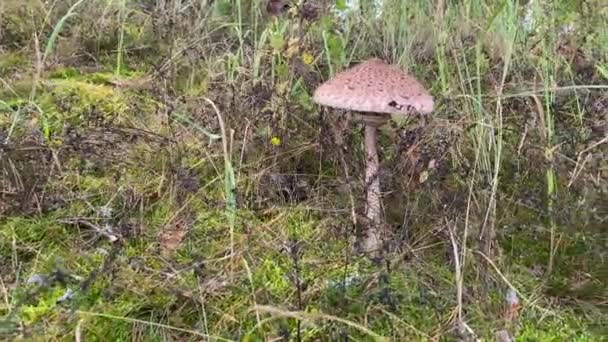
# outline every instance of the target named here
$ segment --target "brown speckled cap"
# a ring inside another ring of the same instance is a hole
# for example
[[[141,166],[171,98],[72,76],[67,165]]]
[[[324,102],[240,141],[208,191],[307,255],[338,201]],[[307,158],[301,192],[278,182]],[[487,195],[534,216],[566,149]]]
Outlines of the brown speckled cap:
[[[426,114],[432,112],[434,103],[433,98],[425,88],[414,78],[396,67],[387,64],[379,59],[373,58],[339,73],[316,89],[312,99],[319,104],[332,107],[362,112],[379,113],[409,114],[415,112]]]

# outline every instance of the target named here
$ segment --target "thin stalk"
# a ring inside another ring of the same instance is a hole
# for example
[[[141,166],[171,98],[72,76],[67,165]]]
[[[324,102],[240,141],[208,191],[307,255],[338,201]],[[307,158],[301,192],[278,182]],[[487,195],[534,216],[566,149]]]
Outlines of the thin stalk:
[[[543,43],[545,57],[541,60],[542,66],[544,101],[543,106],[538,108],[542,110],[539,114],[541,117],[543,125],[545,145],[544,152],[547,165],[545,172],[547,207],[547,220],[550,230],[550,250],[547,268],[547,274],[552,273],[554,262],[556,243],[555,237],[557,224],[554,216],[555,202],[555,197],[557,189],[557,184],[555,172],[553,164],[555,159],[554,152],[555,137],[554,130],[554,117],[552,109],[552,105],[555,100],[555,93],[552,89],[555,83],[556,59],[553,52],[555,43],[558,37],[550,36]],[[554,22],[555,14],[552,7],[549,16],[550,23],[549,30],[554,33],[556,29]]]
[[[205,97],[202,98],[212,106],[217,116],[220,128],[222,139],[222,143],[224,162],[224,188],[226,200],[226,212],[230,227],[230,246],[231,256],[234,257],[234,233],[236,217],[236,203],[235,192],[236,188],[235,181],[235,173],[232,164],[229,146],[229,138],[222,115],[213,101]]]
[[[119,13],[121,25],[119,38],[117,50],[117,56],[115,74],[120,75],[123,58],[124,34],[125,30],[126,4],[126,0],[122,0],[120,6],[120,11]]]
[[[366,165],[365,183],[367,187],[366,215],[368,219],[369,228],[367,227],[364,245],[364,251],[368,252],[378,249],[380,240],[379,237],[380,232],[379,230],[381,222],[381,211],[380,186],[378,174],[379,168],[379,160],[376,147],[377,139],[377,127],[368,123],[365,127]]]

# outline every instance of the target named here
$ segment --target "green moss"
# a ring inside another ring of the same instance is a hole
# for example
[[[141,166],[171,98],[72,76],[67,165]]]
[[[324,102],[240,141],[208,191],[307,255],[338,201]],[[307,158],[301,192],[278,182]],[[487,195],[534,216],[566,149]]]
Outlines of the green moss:
[[[256,288],[263,289],[269,296],[275,300],[281,298],[286,298],[293,289],[293,287],[288,280],[288,273],[292,267],[292,266],[280,258],[269,256],[259,262],[259,266],[253,274],[254,286]]]
[[[21,79],[15,80],[8,83],[0,83],[0,97],[4,102],[9,103],[18,103],[27,101],[27,99],[32,91],[33,83],[32,79],[28,76]],[[0,114],[2,110],[0,107]]]
[[[319,221],[311,218],[311,213],[304,210],[300,210],[296,207],[295,210],[289,212],[287,218],[287,232],[293,237],[299,240],[307,241],[313,238],[317,231],[319,225]]]
[[[48,76],[49,79],[75,79],[82,74],[79,72],[81,71],[76,68],[72,67],[68,67],[66,68],[62,68],[52,71]]]
[[[35,304],[30,304],[23,307],[21,311],[21,317],[24,323],[29,324],[36,322],[44,318],[48,319],[55,315],[55,311],[56,303],[59,298],[64,295],[66,289],[61,287],[56,287],[51,290],[46,292],[43,296],[40,296]]]
[[[28,58],[24,53],[20,52],[8,52],[0,54],[0,77],[5,77],[16,72],[25,70],[29,66],[30,62]]]
[[[32,219],[16,217],[8,218],[4,222],[0,223],[0,244],[3,250],[8,251],[13,247],[19,247],[18,250],[26,250],[32,246],[37,246],[47,252],[51,250],[69,235],[67,230],[62,225],[57,223],[53,217],[49,217],[44,219]]]
[[[54,71],[47,77],[51,78],[42,82],[36,101],[42,111],[42,118],[41,123],[44,134],[48,138],[54,137],[60,139],[64,127],[81,128],[107,124],[127,124],[138,115],[153,112],[157,102],[142,94],[135,94],[131,92],[122,90],[114,86],[118,78],[114,75],[102,73],[96,73],[89,75],[81,74],[79,70],[74,68],[62,68]],[[134,73],[135,78],[140,73]]]
[[[532,323],[534,321],[526,321],[520,331],[515,337],[517,341],[570,341],[582,342],[593,341],[602,341],[597,337],[590,336],[584,329],[572,325],[576,321],[569,322],[563,319],[548,319],[540,324]]]
[[[64,109],[84,110],[93,105],[106,114],[111,115],[123,114],[128,108],[122,96],[117,90],[111,87],[73,80],[56,80],[45,84],[47,88],[46,96],[53,94],[52,98],[43,97],[46,101],[41,101],[42,104],[51,104],[50,108],[63,112],[68,112]],[[63,103],[60,101],[68,101]],[[66,105],[71,107],[65,107]]]
[[[94,126],[106,122],[114,122],[119,123],[129,116],[130,106],[126,95],[109,86],[99,85],[81,81],[69,80],[54,80],[45,82],[45,90],[36,100],[43,112],[42,129],[47,139],[61,134],[64,126],[79,127]]]
[[[103,85],[110,85],[115,77],[114,74],[106,73],[102,73],[98,72],[100,73],[94,73],[86,76],[86,80],[94,84]]]

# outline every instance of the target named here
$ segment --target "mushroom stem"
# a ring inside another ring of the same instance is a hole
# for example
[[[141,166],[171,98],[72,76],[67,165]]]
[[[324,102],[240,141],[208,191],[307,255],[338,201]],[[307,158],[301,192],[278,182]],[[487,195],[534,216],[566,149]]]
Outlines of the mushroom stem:
[[[380,189],[380,185],[378,173],[379,169],[379,159],[376,146],[377,142],[377,129],[376,125],[370,124],[365,124],[365,131],[366,159],[366,169],[365,182],[367,189],[366,216],[369,222],[363,242],[362,247],[365,252],[371,252],[377,250],[380,244],[381,208]]]

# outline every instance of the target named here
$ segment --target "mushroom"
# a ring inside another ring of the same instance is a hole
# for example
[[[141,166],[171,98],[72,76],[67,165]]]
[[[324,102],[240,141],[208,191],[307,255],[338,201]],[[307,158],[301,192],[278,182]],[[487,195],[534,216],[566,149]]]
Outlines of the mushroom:
[[[354,111],[353,120],[365,124],[366,168],[365,180],[367,187],[366,214],[369,224],[361,246],[364,252],[372,252],[379,249],[381,241],[379,237],[382,225],[381,210],[380,183],[378,176],[379,164],[377,149],[377,129],[390,120],[391,114],[398,115],[409,115],[414,113],[425,114],[432,112],[434,103],[433,98],[420,82],[411,76],[394,66],[389,65],[380,59],[373,58],[337,74],[331,79],[319,86],[314,92],[313,101],[321,105]]]

